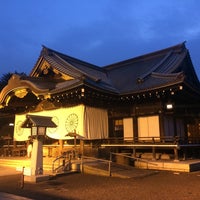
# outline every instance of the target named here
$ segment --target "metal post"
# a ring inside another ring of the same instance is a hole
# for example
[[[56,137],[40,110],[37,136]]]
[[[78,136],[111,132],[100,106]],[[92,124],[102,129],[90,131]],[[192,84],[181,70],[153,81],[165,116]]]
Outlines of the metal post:
[[[110,161],[112,161],[112,152],[110,152]]]
[[[109,161],[109,176],[111,176],[111,161]]]
[[[20,188],[23,189],[24,187],[24,169],[25,167],[23,165],[22,170],[22,171],[20,183]]]
[[[84,173],[83,160],[83,155],[81,158],[81,172]]]

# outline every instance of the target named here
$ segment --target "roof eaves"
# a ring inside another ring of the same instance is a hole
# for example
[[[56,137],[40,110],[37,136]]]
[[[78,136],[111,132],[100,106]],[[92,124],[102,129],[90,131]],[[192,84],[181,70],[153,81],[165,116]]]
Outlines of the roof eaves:
[[[121,92],[120,95],[135,95],[143,93],[156,91],[160,90],[164,90],[165,88],[174,87],[177,85],[183,84],[184,83],[183,79],[179,79],[181,80],[177,80],[175,83],[175,81],[167,83],[168,84],[158,85],[160,86],[151,87],[142,89],[134,90],[136,91],[131,91]]]
[[[84,85],[83,81],[78,79],[76,79],[72,80],[66,81],[62,83],[58,83],[55,89],[50,90],[49,92],[50,96],[51,94],[55,94],[65,92],[67,91],[81,86]]]
[[[97,90],[101,90],[102,91],[103,89],[104,93],[106,91],[113,94],[119,94],[119,90],[114,87],[113,86],[108,84],[104,82],[95,82],[91,80],[87,79],[89,80],[86,80],[84,81],[85,85],[89,86]]]
[[[27,115],[26,118],[27,119],[23,122],[22,127],[25,128],[31,128],[32,126],[41,127],[57,127],[57,126],[52,120],[51,121],[52,117],[43,116],[31,115]]]

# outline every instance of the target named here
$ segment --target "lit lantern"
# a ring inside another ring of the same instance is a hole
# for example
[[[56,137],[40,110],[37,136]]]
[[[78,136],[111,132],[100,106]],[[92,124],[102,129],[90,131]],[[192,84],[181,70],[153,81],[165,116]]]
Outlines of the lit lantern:
[[[22,124],[22,128],[31,128],[31,138],[36,138],[41,137],[46,135],[46,128],[49,127],[54,128],[58,126],[52,121],[52,117],[41,116],[31,115],[27,115],[26,118],[25,122]]]

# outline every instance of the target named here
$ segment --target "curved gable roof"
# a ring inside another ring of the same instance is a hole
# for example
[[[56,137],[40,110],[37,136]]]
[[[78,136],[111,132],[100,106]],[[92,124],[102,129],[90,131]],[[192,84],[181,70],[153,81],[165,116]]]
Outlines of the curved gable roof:
[[[35,66],[30,74],[31,77],[37,76],[37,72],[41,66],[40,62],[44,59],[46,61],[50,64],[52,68],[57,70],[59,73],[64,74],[68,76],[73,77],[73,79],[67,80],[63,80],[57,83],[55,88],[50,92],[55,93],[59,91],[63,91],[70,88],[86,84],[90,85],[98,89],[109,91],[114,93],[118,92],[111,84],[110,80],[107,75],[107,71],[106,70],[102,68],[69,56],[43,46],[40,56]]]
[[[148,54],[103,67],[99,67],[77,59],[63,54],[45,47],[43,47],[42,51],[37,63],[28,77],[20,77],[19,86],[32,89],[36,94],[54,94],[85,85],[94,88],[94,89],[121,95],[126,94],[132,94],[158,89],[183,83],[187,84],[191,88],[199,92],[200,88],[199,81],[197,77],[190,58],[188,50],[186,48],[184,43]],[[51,66],[61,73],[74,77],[74,79],[57,81],[52,78],[39,77],[35,76],[36,72],[40,66],[41,59],[45,59]],[[5,96],[8,92],[2,91]],[[5,88],[6,90],[10,91],[10,88]]]
[[[131,59],[103,67],[107,70],[109,77],[112,81],[113,86],[117,88],[121,93],[132,93],[160,88],[183,82],[184,81],[188,84],[194,86],[199,89],[199,81],[194,70],[191,60],[189,58],[189,53],[185,46],[185,42],[159,51],[148,54]]]
[[[87,77],[96,81],[100,80],[105,82],[109,82],[109,80],[107,76],[107,71],[102,68],[92,64],[86,62],[61,53],[59,52],[43,46],[40,57],[43,57],[50,64],[61,73],[72,76],[72,77],[77,78]],[[34,76],[34,73],[37,69],[38,65],[36,65],[30,74],[30,76]]]

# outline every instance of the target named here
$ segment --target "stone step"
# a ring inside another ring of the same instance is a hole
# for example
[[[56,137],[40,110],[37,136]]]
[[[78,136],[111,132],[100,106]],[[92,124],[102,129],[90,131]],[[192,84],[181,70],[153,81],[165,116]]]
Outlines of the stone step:
[[[0,166],[4,166],[16,168],[19,167],[30,167],[31,162],[30,158],[24,158],[26,157],[20,158],[6,157],[8,158],[0,158]],[[43,159],[43,170],[46,171],[52,171],[52,162],[54,161],[51,162],[52,159]]]
[[[22,166],[26,167],[30,166],[30,159],[23,159],[7,158],[0,158],[0,165],[3,166],[14,167],[18,166]]]
[[[26,168],[30,168],[31,163],[31,159],[26,157],[0,157],[0,166],[4,166],[8,167],[19,168],[25,167]],[[52,169],[53,161],[56,159],[53,157],[44,157],[43,160],[43,169],[44,173],[48,173],[50,174],[52,173]],[[55,167],[59,167],[57,166],[62,165],[62,162],[56,162],[55,165]]]

